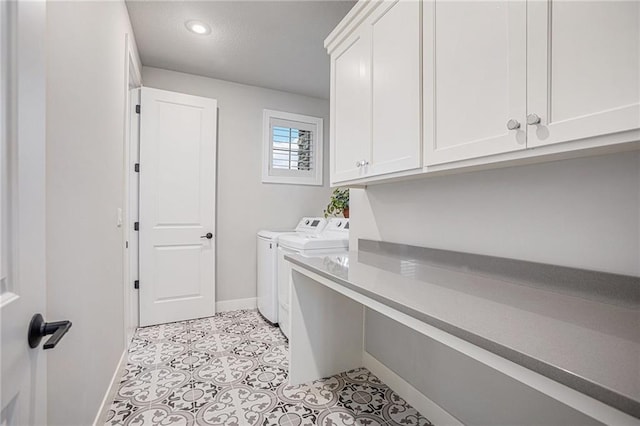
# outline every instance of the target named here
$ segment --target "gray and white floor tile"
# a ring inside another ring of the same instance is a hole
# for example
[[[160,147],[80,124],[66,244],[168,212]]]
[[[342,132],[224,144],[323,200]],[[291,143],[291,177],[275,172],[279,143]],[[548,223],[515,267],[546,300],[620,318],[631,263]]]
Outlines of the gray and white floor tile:
[[[138,329],[128,349],[128,362],[123,372],[115,398],[111,405],[106,422],[108,426],[147,426],[151,425],[218,426],[280,425],[303,426],[309,425],[336,426],[424,426],[432,424],[370,372],[363,368],[298,386],[288,386],[288,342],[277,327],[271,326],[253,309],[220,313],[212,317],[142,328]]]

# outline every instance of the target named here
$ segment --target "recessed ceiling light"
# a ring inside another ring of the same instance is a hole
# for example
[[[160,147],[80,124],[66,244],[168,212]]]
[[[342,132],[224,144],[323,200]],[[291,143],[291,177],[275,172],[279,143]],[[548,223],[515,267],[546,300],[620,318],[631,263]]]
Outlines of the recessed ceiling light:
[[[190,20],[185,23],[186,28],[190,31],[196,34],[201,35],[205,35],[210,34],[211,30],[211,27],[207,24],[201,21],[194,20]]]

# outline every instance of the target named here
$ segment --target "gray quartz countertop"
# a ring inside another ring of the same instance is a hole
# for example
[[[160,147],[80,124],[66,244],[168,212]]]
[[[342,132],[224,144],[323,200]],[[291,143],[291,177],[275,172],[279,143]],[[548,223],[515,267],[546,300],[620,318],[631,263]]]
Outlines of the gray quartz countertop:
[[[575,389],[640,419],[640,278],[587,271],[451,252],[398,250],[380,244],[364,241],[359,252],[315,257],[289,255],[285,258],[293,263],[409,315]],[[493,274],[491,266],[498,270]]]

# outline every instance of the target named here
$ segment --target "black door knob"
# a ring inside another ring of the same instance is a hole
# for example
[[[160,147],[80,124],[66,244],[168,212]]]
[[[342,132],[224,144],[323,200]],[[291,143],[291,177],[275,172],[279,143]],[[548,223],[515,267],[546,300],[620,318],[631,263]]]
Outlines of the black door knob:
[[[209,232],[205,235],[201,236],[200,238],[204,239],[204,238],[208,239],[212,239],[213,238],[213,234]]]
[[[28,342],[30,347],[33,348],[37,347],[44,336],[51,335],[53,336],[44,344],[44,349],[50,349],[55,347],[66,333],[67,333],[73,324],[69,321],[61,321],[46,323],[40,313],[33,315],[29,325],[28,336]]]

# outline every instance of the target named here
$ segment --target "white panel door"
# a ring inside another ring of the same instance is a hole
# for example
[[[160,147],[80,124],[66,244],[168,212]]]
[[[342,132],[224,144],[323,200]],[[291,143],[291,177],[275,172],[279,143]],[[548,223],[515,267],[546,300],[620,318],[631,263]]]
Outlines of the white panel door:
[[[458,1],[437,0],[424,2],[424,92],[425,164],[432,165],[524,149],[526,145],[526,127],[524,123],[526,110],[526,3],[522,1]],[[511,130],[507,129],[508,120],[516,120],[521,127]]]
[[[370,34],[367,28],[361,28],[348,38],[331,56],[331,145],[331,183],[345,181],[362,177],[368,166],[360,166],[361,162],[371,162],[371,80],[370,76],[371,60]]]
[[[46,27],[46,5],[44,1],[28,2],[0,2],[0,316],[0,426],[47,425],[47,358],[42,345],[32,348],[28,345],[27,330],[33,315],[37,313],[46,314],[46,291],[45,216],[46,198],[45,147],[46,125],[45,115],[46,53],[44,46]],[[64,337],[59,345],[66,344]]]
[[[640,128],[640,2],[615,0],[605,1],[528,1],[528,113],[538,115],[541,123],[530,125],[527,144],[532,147],[563,142]]]
[[[217,100],[148,88],[141,89],[140,158],[140,322],[142,326],[208,316],[215,314],[215,248],[214,239],[206,237],[208,233],[215,237],[216,122]]]
[[[420,167],[422,162],[421,111],[421,2],[410,0],[397,0],[385,2],[375,10],[371,20],[372,48],[372,155],[370,169],[367,175],[377,175],[414,169]]]

